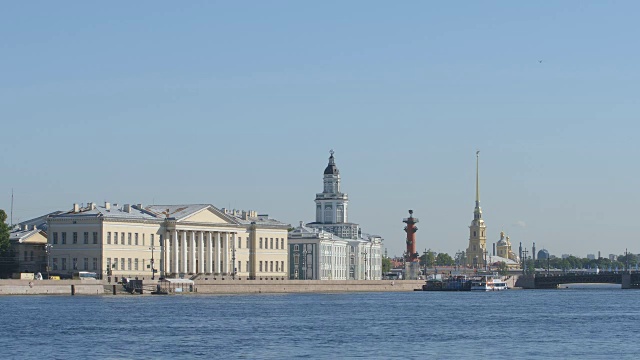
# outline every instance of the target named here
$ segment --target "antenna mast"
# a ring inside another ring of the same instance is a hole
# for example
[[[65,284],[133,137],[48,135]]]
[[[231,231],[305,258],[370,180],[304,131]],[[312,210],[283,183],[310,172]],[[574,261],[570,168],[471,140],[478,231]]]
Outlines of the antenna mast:
[[[13,213],[14,195],[13,189],[12,187],[11,202],[10,220],[10,226],[13,227]]]

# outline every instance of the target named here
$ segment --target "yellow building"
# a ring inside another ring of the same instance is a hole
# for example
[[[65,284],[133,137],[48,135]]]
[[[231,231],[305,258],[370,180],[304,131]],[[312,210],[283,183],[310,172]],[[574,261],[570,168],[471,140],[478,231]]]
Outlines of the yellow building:
[[[486,265],[488,253],[486,249],[486,227],[483,219],[482,218],[482,211],[480,205],[479,182],[479,150],[476,154],[476,197],[474,213],[474,218],[469,228],[470,232],[469,239],[469,243],[466,252],[467,265],[474,268],[482,268]]]
[[[34,225],[20,225],[20,227],[13,230],[10,234],[10,241],[12,250],[14,254],[18,272],[31,273],[39,272],[44,273],[46,270],[46,257],[45,246],[47,243],[46,233],[38,228]]]
[[[496,244],[496,250],[497,256],[511,260],[517,263],[519,262],[518,255],[512,251],[512,247],[509,236],[505,235],[504,231],[501,231],[500,236],[500,240]]]
[[[288,225],[251,211],[222,210],[208,204],[166,205],[122,205],[106,203],[102,206],[90,202],[85,208],[74,204],[73,210],[48,217],[48,239],[51,246],[52,274],[68,276],[77,271],[93,271],[103,276],[148,278],[155,277],[182,277],[203,276],[216,278],[265,279],[287,278],[287,233]]]

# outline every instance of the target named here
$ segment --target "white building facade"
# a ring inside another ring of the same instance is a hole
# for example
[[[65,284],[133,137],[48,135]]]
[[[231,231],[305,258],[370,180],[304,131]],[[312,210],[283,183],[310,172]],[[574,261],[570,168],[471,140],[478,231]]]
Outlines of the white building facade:
[[[290,270],[290,278],[295,278],[295,274],[291,272],[293,269],[298,271],[298,279],[304,272],[308,274],[315,270],[308,263],[315,261],[317,279],[350,280],[380,280],[382,276],[382,238],[378,236],[363,234],[359,225],[348,221],[348,194],[341,192],[340,173],[335,163],[334,152],[331,150],[328,164],[323,173],[323,193],[316,193],[316,221],[303,225],[289,233],[290,249],[289,261],[295,261],[297,255],[300,262],[294,269],[293,264]],[[322,253],[320,257],[308,255],[314,251]]]

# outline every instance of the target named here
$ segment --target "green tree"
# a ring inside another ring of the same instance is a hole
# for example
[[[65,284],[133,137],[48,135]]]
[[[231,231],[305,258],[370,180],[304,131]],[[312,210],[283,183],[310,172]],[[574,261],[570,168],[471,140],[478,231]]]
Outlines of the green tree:
[[[0,276],[7,276],[14,272],[16,265],[10,242],[10,227],[6,223],[7,215],[4,210],[0,209]]]
[[[508,267],[506,263],[506,262],[503,261],[498,264],[498,271],[500,275],[504,276],[508,275]]]
[[[383,274],[386,273],[390,271],[392,266],[390,258],[383,256],[382,259],[382,272]]]
[[[434,266],[436,261],[436,256],[434,252],[432,252],[429,248],[425,254],[421,255],[419,259],[421,268],[422,267],[424,267],[426,262],[426,266],[430,268]]]
[[[449,254],[445,253],[439,253],[436,257],[436,264],[439,266],[451,266],[455,264],[455,262],[451,256]]]

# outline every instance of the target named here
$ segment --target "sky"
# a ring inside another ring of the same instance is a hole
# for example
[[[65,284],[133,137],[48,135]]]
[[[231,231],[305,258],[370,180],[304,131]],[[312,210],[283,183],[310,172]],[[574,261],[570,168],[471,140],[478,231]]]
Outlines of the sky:
[[[315,220],[315,194],[322,191],[322,175],[332,148],[342,177],[342,190],[349,195],[349,220],[360,224],[364,232],[381,235],[390,256],[403,254],[405,246],[402,220],[411,208],[418,219],[417,248],[452,254],[467,247],[474,205],[476,150],[480,150],[481,202],[489,243],[496,242],[502,229],[516,246],[547,248],[552,255],[640,252],[636,224],[640,194],[638,187],[640,50],[637,45],[639,1],[487,2],[284,1],[196,2],[143,1],[114,3],[4,2],[0,7],[0,208],[10,212],[12,189],[14,194],[14,222],[89,202],[161,204],[208,203],[220,208],[252,209],[292,225]]]

